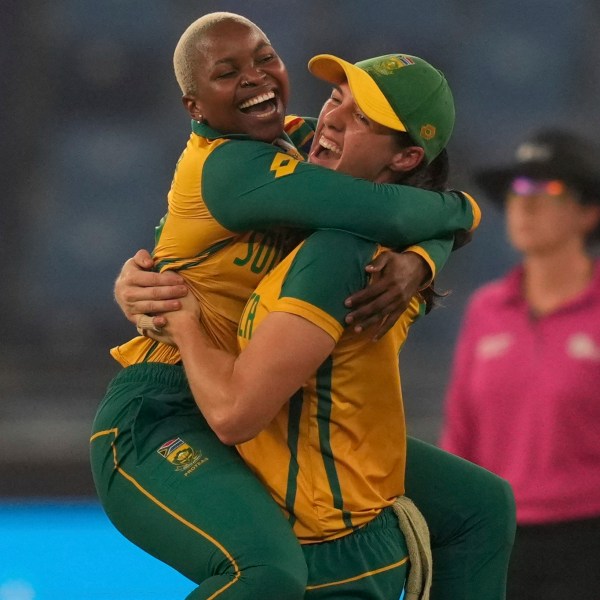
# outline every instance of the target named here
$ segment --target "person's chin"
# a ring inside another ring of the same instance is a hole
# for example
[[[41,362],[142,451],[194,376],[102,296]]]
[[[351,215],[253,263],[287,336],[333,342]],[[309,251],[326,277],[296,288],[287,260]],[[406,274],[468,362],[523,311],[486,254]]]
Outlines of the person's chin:
[[[271,142],[283,134],[285,113],[282,105],[278,105],[276,109],[268,113],[243,113],[241,120],[243,125],[242,129],[252,138],[260,141]]]

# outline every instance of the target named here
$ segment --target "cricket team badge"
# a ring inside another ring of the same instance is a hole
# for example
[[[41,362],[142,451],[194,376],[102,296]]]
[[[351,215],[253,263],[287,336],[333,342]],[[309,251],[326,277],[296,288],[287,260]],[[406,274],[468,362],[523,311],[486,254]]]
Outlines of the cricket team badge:
[[[175,471],[185,471],[185,476],[196,470],[201,464],[206,462],[208,458],[203,456],[201,451],[196,450],[180,438],[174,438],[164,443],[157,451],[163,457],[175,466]]]

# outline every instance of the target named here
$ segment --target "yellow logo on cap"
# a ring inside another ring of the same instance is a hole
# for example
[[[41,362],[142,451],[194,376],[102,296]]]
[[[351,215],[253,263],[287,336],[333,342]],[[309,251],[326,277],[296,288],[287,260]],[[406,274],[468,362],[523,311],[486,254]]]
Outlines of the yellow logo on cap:
[[[410,57],[403,55],[388,57],[370,66],[368,70],[372,70],[379,75],[388,75],[392,74],[397,70],[408,65],[414,64],[414,61]]]
[[[434,138],[436,134],[436,127],[430,124],[426,124],[422,126],[420,130],[420,134],[421,138],[426,140],[430,140]]]

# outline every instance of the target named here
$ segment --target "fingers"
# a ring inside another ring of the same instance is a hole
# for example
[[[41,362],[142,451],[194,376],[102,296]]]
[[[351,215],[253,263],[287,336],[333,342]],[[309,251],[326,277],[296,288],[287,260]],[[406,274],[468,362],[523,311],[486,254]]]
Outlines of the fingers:
[[[361,333],[375,326],[381,327],[382,325],[388,318],[384,315],[373,315],[365,319],[354,325],[353,330],[356,333]]]
[[[380,253],[376,258],[366,265],[365,270],[370,273],[379,272],[383,270],[392,259],[392,253],[388,251],[383,251],[385,252]]]
[[[151,269],[153,265],[153,261],[151,256],[149,252],[145,248],[137,251],[133,258],[129,260],[131,260],[138,266],[143,269]]]
[[[133,283],[123,281],[115,286],[115,294],[127,304],[131,304],[141,302],[160,302],[164,301],[177,300],[186,296],[188,289],[186,285],[167,285],[145,286]],[[157,312],[155,311],[138,311],[138,313],[147,312]]]
[[[364,309],[371,310],[371,304],[374,308],[380,303],[384,303],[393,302],[398,296],[402,296],[402,291],[397,285],[393,286],[386,280],[378,278],[373,278],[371,284],[348,297],[345,301],[345,306],[348,308]]]
[[[420,263],[424,262],[419,255],[410,256],[409,253],[399,254],[391,252],[383,252],[367,265],[366,270],[371,274],[370,283],[367,287],[349,296],[345,301],[345,306],[354,309],[345,317],[346,323],[353,325],[353,331],[358,333],[373,328],[375,340],[386,334],[410,303],[411,298],[417,290],[421,279],[418,273],[422,268]]]
[[[167,320],[165,316],[163,315],[158,315],[153,317],[153,323],[154,327],[160,330],[160,329],[164,328],[167,324]]]
[[[187,293],[188,289],[186,285],[174,286],[144,287],[130,284],[123,280],[116,282],[114,293],[116,301],[122,311],[130,322],[136,323],[138,315],[170,312],[180,310],[182,305],[178,298],[183,298]]]
[[[383,337],[394,325],[400,317],[402,313],[406,309],[402,308],[394,311],[381,320],[379,325],[374,332],[373,337],[373,341],[377,341]]]
[[[385,251],[380,254],[364,268],[371,274],[370,284],[348,297],[345,301],[345,306],[349,308],[369,303],[379,296],[387,291],[390,286],[390,282],[382,277],[383,272],[387,265],[393,260],[394,256],[393,252]]]
[[[344,301],[344,305],[348,308],[358,307],[370,302],[374,300],[381,293],[377,291],[373,292],[371,286],[363,289],[356,292],[350,296]]]
[[[356,319],[352,330],[356,333],[361,333],[368,330],[373,330],[372,336],[372,340],[376,341],[380,339],[392,328],[406,308],[406,306],[402,306],[387,313],[373,314],[361,320]]]
[[[145,270],[146,265],[152,266],[152,260],[149,253],[144,250],[140,250],[124,264],[114,286],[114,297],[120,308],[130,322],[136,324],[138,315],[175,311],[181,309],[181,303],[178,299],[186,296],[188,289],[180,275],[171,271],[166,271],[161,273]]]
[[[153,317],[145,314],[141,314],[137,319],[136,327],[141,336],[147,336],[147,330],[152,330],[155,332],[160,333],[161,328],[156,326],[154,322]]]
[[[152,271],[143,270],[137,264],[133,258],[125,263],[116,283],[122,287],[129,286],[135,286],[148,288],[164,286],[184,286],[184,279],[178,274],[172,271],[166,271],[159,273]]]
[[[160,330],[160,332],[157,332],[152,329],[145,329],[143,335],[155,341],[160,342],[166,344],[175,346],[175,344],[171,337],[164,332],[164,330]]]
[[[130,321],[137,323],[137,317],[143,314],[164,313],[172,312],[180,310],[182,306],[180,300],[138,300],[125,304],[125,309],[120,305],[123,310]],[[156,326],[160,327],[164,327],[164,317],[154,317],[157,319]]]
[[[372,316],[380,317],[383,312],[389,312],[389,305],[391,300],[393,300],[393,296],[389,294],[380,294],[378,295],[363,299],[362,302],[353,304],[356,308],[346,315],[346,322],[358,324],[360,322],[364,322]]]
[[[346,315],[345,322],[352,326],[353,332],[360,333],[367,330],[373,329],[373,339],[376,340],[381,338],[394,324],[400,316],[407,308],[411,299],[409,296],[400,295],[396,292],[387,291],[374,298],[369,302],[361,305],[357,308]]]
[[[163,329],[167,324],[167,319],[162,315],[153,316],[149,315],[140,315],[137,319],[137,330],[140,335],[147,337],[156,341],[171,345],[175,345],[169,333]]]
[[[347,314],[345,319],[346,323],[354,326],[354,330],[358,332],[369,328],[384,319],[394,315],[400,315],[408,306],[411,298],[403,299],[405,298],[392,297],[389,295],[382,295],[374,301],[355,310]]]

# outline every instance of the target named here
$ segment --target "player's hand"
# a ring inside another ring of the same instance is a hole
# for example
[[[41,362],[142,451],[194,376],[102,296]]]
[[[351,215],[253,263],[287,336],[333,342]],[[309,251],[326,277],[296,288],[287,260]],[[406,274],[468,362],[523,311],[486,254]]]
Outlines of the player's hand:
[[[166,312],[179,310],[181,306],[180,298],[184,297],[188,291],[183,279],[179,274],[169,271],[158,273],[151,271],[153,264],[150,254],[145,250],[139,250],[134,256],[125,262],[114,286],[114,296],[117,303],[128,320],[137,326],[139,316],[144,314],[151,315],[156,314],[155,320],[155,326],[159,328],[164,325],[164,317],[157,314]]]
[[[167,314],[156,315],[150,322],[149,317],[143,316],[141,322],[147,324],[148,328],[141,329],[139,326],[140,321],[138,321],[138,329],[139,333],[156,341],[176,346],[176,336],[190,329],[190,323],[200,323],[200,310],[199,303],[191,292],[179,300],[181,306],[180,310],[172,311]],[[156,321],[160,318],[162,324],[156,328]]]
[[[423,258],[413,252],[398,253],[387,251],[382,253],[366,266],[366,271],[371,274],[371,280],[368,286],[347,298],[345,302],[346,307],[354,309],[346,316],[346,323],[352,326],[357,333],[369,328],[373,328],[373,339],[378,340],[390,329],[407,307],[411,299],[431,277],[430,267]]]

